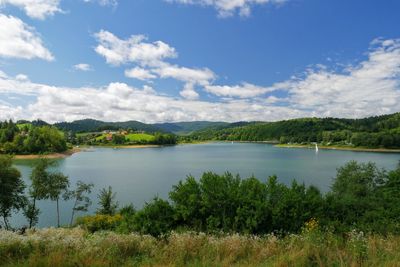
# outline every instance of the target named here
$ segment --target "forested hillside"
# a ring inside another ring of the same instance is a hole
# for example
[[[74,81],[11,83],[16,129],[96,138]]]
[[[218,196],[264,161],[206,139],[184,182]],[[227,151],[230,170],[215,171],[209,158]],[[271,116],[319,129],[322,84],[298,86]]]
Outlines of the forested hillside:
[[[67,146],[63,132],[60,132],[57,128],[40,123],[35,125],[45,125],[43,126],[35,126],[34,124],[25,122],[17,124],[11,121],[6,121],[4,122],[0,122],[0,152],[11,154],[34,154],[51,152],[62,152],[66,150]]]
[[[137,121],[115,122],[105,122],[97,120],[89,119],[85,119],[83,120],[79,120],[71,122],[64,122],[56,123],[53,125],[64,131],[81,132],[93,132],[107,130],[132,129],[132,130],[150,132],[152,133],[157,132],[162,132],[162,129],[149,124],[142,123]]]
[[[328,145],[340,145],[377,148],[377,147],[390,148],[400,148],[400,113],[396,113],[390,115],[378,116],[361,119],[314,118],[306,118],[289,120],[274,122],[259,122],[237,127],[230,125],[221,129],[210,128],[201,130],[194,133],[189,137],[193,140],[216,140],[249,141],[276,141],[282,143],[307,143],[316,142]]]

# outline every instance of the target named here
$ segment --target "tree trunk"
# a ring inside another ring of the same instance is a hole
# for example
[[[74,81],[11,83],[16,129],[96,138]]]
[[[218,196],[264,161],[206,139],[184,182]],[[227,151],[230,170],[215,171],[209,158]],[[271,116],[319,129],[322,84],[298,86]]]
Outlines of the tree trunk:
[[[59,207],[59,201],[58,197],[56,201],[57,207],[57,226],[60,227],[60,222]]]
[[[75,210],[77,203],[78,199],[76,199],[73,207],[72,212],[70,223],[70,227],[72,227],[74,215],[75,214]]]
[[[29,228],[32,228],[33,220],[34,219],[32,215],[29,219]],[[32,207],[33,212],[35,211],[36,207],[36,198],[33,198],[33,209]]]
[[[9,230],[9,225],[6,217],[3,215],[4,225],[5,223],[5,229],[8,230]]]

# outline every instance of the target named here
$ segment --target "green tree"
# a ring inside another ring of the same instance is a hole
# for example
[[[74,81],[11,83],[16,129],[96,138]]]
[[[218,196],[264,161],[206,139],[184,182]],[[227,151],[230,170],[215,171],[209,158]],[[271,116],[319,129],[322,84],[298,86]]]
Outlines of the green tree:
[[[173,229],[174,225],[174,210],[170,204],[166,201],[156,197],[150,203],[146,203],[143,208],[134,215],[134,230],[141,233],[156,236],[167,233]]]
[[[67,192],[69,185],[69,177],[61,173],[57,172],[58,173],[53,173],[49,174],[48,194],[48,198],[52,199],[51,200],[56,202],[57,218],[57,226],[60,227],[60,217],[59,204],[59,200],[63,193],[65,194]]]
[[[65,200],[69,199],[73,199],[74,201],[70,222],[70,227],[72,226],[74,218],[76,212],[86,212],[92,203],[88,195],[90,194],[94,185],[91,183],[87,184],[81,181],[76,182],[76,186],[75,190],[68,191],[64,196]]]
[[[337,175],[333,184],[332,190],[327,197],[328,204],[331,220],[336,221],[345,227],[354,226],[363,227],[364,223],[369,224],[368,221],[377,219],[378,217],[371,218],[366,216],[367,214],[371,215],[382,205],[382,199],[377,194],[378,190],[385,182],[386,173],[382,170],[372,163],[358,163],[355,161],[351,161],[338,169]]]
[[[6,230],[10,228],[8,220],[13,210],[17,211],[24,207],[26,203],[26,199],[24,195],[25,184],[21,178],[21,174],[16,168],[12,167],[12,157],[0,155],[0,160],[0,212],[4,222]]]
[[[24,215],[28,218],[29,224],[29,228],[33,227],[38,221],[38,216],[40,212],[35,203],[39,200],[47,199],[48,195],[49,175],[46,169],[54,163],[46,158],[39,158],[34,167],[30,176],[31,184],[29,191],[29,193],[31,200],[27,206]]]
[[[173,190],[169,194],[170,198],[173,202],[174,207],[176,212],[176,220],[182,224],[196,229],[201,230],[202,224],[201,204],[201,191],[200,186],[193,176],[188,176],[185,181],[180,181],[177,185],[173,186]]]
[[[113,193],[111,185],[110,187],[109,185],[108,189],[104,188],[100,190],[98,197],[99,202],[98,203],[100,207],[97,211],[98,214],[113,215],[116,213],[118,206],[118,202],[115,201],[116,195],[116,193]]]

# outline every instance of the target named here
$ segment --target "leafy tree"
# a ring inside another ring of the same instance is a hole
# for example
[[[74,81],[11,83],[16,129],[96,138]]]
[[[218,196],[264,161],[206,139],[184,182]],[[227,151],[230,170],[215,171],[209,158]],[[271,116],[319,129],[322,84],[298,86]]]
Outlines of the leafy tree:
[[[134,230],[141,233],[145,234],[149,234],[154,236],[158,236],[166,233],[172,230],[174,226],[174,210],[168,202],[157,197],[150,202],[145,204],[143,208],[134,215]]]
[[[92,203],[89,197],[88,196],[91,192],[92,189],[94,185],[91,183],[87,184],[81,181],[77,181],[75,190],[68,191],[64,196],[65,200],[69,199],[73,199],[74,201],[70,222],[70,226],[72,226],[74,218],[76,212],[86,212],[91,204]]]
[[[116,195],[117,194],[112,192],[112,187],[110,186],[109,185],[108,189],[104,188],[100,190],[100,192],[98,196],[99,201],[98,203],[100,207],[97,211],[98,214],[110,215],[114,215],[116,213],[118,206],[118,202],[115,201]]]
[[[384,185],[386,175],[385,171],[378,169],[376,165],[372,163],[358,163],[354,161],[351,161],[338,169],[337,175],[332,187],[332,191],[328,194],[327,198],[330,220],[336,221],[343,226],[348,227],[352,225],[354,226],[363,227],[364,224],[369,224],[368,221],[376,219],[380,216],[374,213],[373,218],[369,217],[373,214],[373,211],[377,211],[381,203],[381,199],[378,195],[378,188]]]
[[[201,191],[200,186],[193,176],[188,176],[185,181],[180,181],[177,185],[173,186],[173,190],[169,194],[170,198],[173,202],[174,207],[176,212],[176,220],[180,223],[187,226],[197,229],[201,230],[203,220],[201,212]]]
[[[49,174],[46,169],[54,163],[46,158],[39,158],[34,167],[30,176],[31,184],[30,188],[29,193],[31,200],[24,213],[27,218],[28,218],[29,222],[29,228],[33,227],[38,221],[39,210],[36,206],[36,201],[48,198],[48,186],[50,183],[49,178]]]
[[[8,156],[0,156],[0,212],[4,222],[6,230],[10,228],[8,220],[13,210],[17,211],[24,207],[26,203],[26,199],[24,195],[25,184],[21,178],[21,174],[16,168],[12,167],[12,157]]]
[[[60,227],[60,219],[59,204],[59,200],[62,194],[67,192],[69,185],[69,178],[61,173],[50,173],[49,176],[48,192],[48,196],[52,201],[56,201],[57,217],[57,226]]]

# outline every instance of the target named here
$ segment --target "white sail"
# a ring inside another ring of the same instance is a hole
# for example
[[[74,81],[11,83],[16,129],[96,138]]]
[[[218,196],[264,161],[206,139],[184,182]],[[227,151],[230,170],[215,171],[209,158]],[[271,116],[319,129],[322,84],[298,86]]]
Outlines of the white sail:
[[[318,152],[319,151],[317,143],[315,145],[315,151]]]

